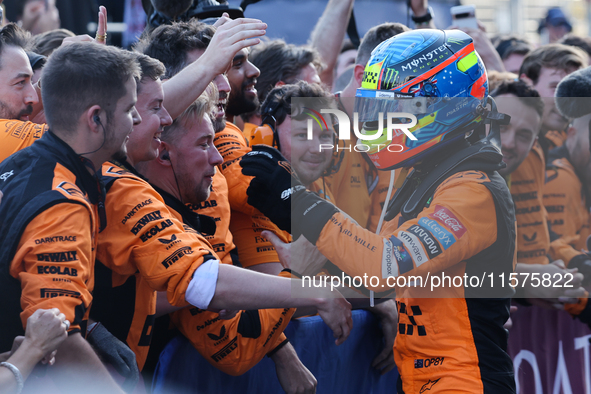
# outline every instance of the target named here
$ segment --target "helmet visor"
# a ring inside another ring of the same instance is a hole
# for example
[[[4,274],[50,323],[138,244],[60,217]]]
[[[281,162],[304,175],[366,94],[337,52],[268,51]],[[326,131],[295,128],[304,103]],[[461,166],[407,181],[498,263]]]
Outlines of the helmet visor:
[[[358,118],[359,122],[370,122],[379,120],[380,118],[385,119],[388,113],[408,113],[416,116],[429,113],[434,100],[439,101],[439,98],[419,97],[413,97],[415,95],[396,92],[389,90],[360,89],[356,92],[354,112],[358,114]]]

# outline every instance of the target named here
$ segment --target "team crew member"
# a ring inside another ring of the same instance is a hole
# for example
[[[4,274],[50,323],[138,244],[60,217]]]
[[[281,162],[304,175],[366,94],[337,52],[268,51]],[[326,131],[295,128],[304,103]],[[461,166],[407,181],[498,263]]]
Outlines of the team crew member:
[[[476,276],[488,273],[509,275],[513,271],[515,244],[515,220],[512,203],[506,184],[496,171],[504,166],[500,149],[497,145],[498,132],[496,119],[507,119],[494,111],[473,111],[480,104],[489,106],[486,72],[469,36],[459,31],[422,30],[398,35],[376,47],[366,69],[364,81],[357,94],[357,109],[367,131],[375,130],[378,112],[406,112],[392,110],[417,108],[417,101],[423,108],[417,116],[418,126],[410,129],[416,141],[402,133],[391,142],[405,145],[405,154],[391,154],[377,146],[369,155],[378,168],[415,167],[393,200],[381,236],[362,229],[329,203],[282,178],[285,173],[276,163],[284,159],[270,148],[258,148],[241,161],[245,174],[255,176],[249,187],[249,193],[264,196],[257,207],[274,220],[265,210],[265,205],[282,204],[291,213],[293,230],[302,234],[329,260],[350,275],[373,276],[379,280],[367,285],[370,290],[383,292],[389,279],[414,275],[424,278],[428,275]],[[499,286],[484,284],[483,288],[465,287],[446,287],[432,293],[421,288],[401,287],[396,288],[399,308],[399,331],[394,349],[395,359],[400,375],[399,392],[413,393],[427,390],[478,393],[515,392],[512,363],[506,351],[507,337],[503,325],[508,319],[511,290],[502,291]],[[379,92],[417,97],[412,100],[381,100],[375,97]],[[484,140],[473,142],[484,135],[483,122],[492,122],[493,132]],[[291,261],[291,268],[313,271],[318,268]],[[280,196],[287,188],[292,197],[285,203]],[[470,144],[465,138],[467,130],[474,130]],[[439,127],[439,116],[445,117],[445,127]],[[444,300],[437,298],[415,298],[420,295],[427,297],[451,297]],[[460,101],[438,99],[449,95]],[[429,58],[432,64],[420,67]]]
[[[520,79],[525,81],[537,91],[544,100],[544,114],[542,118],[542,126],[540,130],[540,144],[545,152],[564,143],[566,136],[566,129],[568,125],[568,120],[562,116],[558,110],[554,101],[554,93],[559,82],[570,73],[587,66],[587,56],[581,49],[561,44],[549,44],[538,48],[528,54],[524,59],[519,72]]]
[[[490,95],[495,98],[500,112],[508,114],[511,118],[510,123],[501,127],[501,137],[503,160],[508,166],[500,170],[499,174],[505,178],[510,188],[515,207],[515,211],[517,223],[517,259],[518,263],[535,264],[548,264],[548,253],[550,238],[547,223],[547,214],[543,206],[542,199],[544,180],[544,157],[541,147],[536,143],[543,112],[544,104],[538,93],[522,81],[510,81],[501,83]]]
[[[71,323],[68,338],[58,350],[60,355],[52,371],[60,378],[58,383],[67,385],[67,390],[82,390],[91,381],[100,391],[119,392],[118,388],[84,338],[94,283],[94,262],[98,230],[104,224],[104,192],[94,171],[107,159],[125,156],[125,141],[132,129],[140,120],[134,105],[136,101],[136,79],[139,75],[139,68],[133,56],[119,49],[85,43],[69,45],[56,51],[44,69],[45,82],[42,94],[50,130],[32,146],[17,153],[0,165],[1,180],[0,187],[4,195],[0,211],[3,220],[0,229],[4,242],[0,263],[2,267],[1,286],[3,323],[0,327],[0,351],[9,350],[14,336],[22,335],[25,322],[37,309],[57,307]],[[23,50],[15,50],[13,55],[23,62],[29,62]]]
[[[24,51],[30,35],[15,24],[10,24],[0,29],[0,39],[2,43],[0,74],[0,138],[2,142],[0,146],[0,161],[19,150],[30,145],[40,137],[46,129],[46,125],[36,125],[28,121],[34,105],[39,101],[37,93],[31,83],[33,72],[28,58]]]
[[[273,355],[287,344],[286,339],[282,332],[296,309],[272,309],[239,311],[237,316],[231,319],[224,320],[215,312],[194,308],[185,308],[171,314],[171,320],[205,358],[217,368],[232,375],[240,375],[252,367],[268,353]],[[211,121],[209,113],[209,102],[204,98],[200,98],[163,133],[162,139],[169,155],[175,155],[180,158],[198,156],[186,148],[193,145],[191,141],[198,141],[211,130]],[[175,162],[173,176],[178,178],[179,185],[186,185],[185,197],[192,205],[212,200],[204,198],[203,187],[188,175],[195,168],[204,167],[190,164],[197,164],[179,159]],[[196,215],[170,194],[162,190],[163,196],[168,206],[182,215],[185,224],[191,226],[192,220]],[[163,180],[159,184],[165,183],[166,179],[161,176],[162,169],[157,160],[144,166],[146,175],[153,179]],[[305,367],[300,364],[292,369]]]
[[[558,108],[564,116],[572,120],[567,132],[568,137],[564,145],[550,151],[546,174],[546,184],[544,190],[544,204],[547,209],[552,232],[558,237],[558,241],[553,241],[551,251],[555,258],[561,258],[568,264],[569,268],[579,268],[580,272],[584,274],[587,280],[591,275],[591,262],[588,255],[577,252],[583,249],[587,249],[586,240],[589,234],[589,196],[591,195],[590,180],[589,122],[590,118],[587,99],[588,93],[587,89],[591,84],[590,70],[587,68],[576,72],[565,78],[558,86],[556,93]]]

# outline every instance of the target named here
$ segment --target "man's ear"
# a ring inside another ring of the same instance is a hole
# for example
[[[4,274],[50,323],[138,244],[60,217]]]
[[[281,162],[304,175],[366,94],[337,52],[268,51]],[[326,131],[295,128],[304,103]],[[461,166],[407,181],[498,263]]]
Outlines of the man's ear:
[[[362,83],[364,72],[365,67],[363,65],[357,64],[356,64],[354,68],[354,74],[353,74],[358,86],[360,87]]]
[[[171,157],[172,155],[170,149],[170,145],[169,145],[165,142],[161,142],[159,153],[156,159],[159,164],[165,166],[171,166]]]
[[[568,127],[567,132],[567,138],[571,138],[569,139],[575,138],[575,137],[577,133],[577,128],[575,128],[572,124]]]
[[[99,105],[93,105],[84,112],[83,117],[85,125],[93,132],[99,133],[103,133],[103,120],[101,117],[104,113]]]
[[[287,84],[283,81],[278,81],[275,85],[274,87],[280,87],[285,85]]]
[[[534,85],[533,81],[523,73],[519,76],[519,79],[525,82],[528,86],[533,87]]]

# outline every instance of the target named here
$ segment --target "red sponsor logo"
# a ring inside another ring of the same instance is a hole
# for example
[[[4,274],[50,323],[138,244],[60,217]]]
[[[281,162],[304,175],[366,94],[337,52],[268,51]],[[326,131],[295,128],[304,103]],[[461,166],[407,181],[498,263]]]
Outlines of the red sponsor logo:
[[[465,227],[450,210],[440,205],[436,205],[433,213],[429,214],[429,216],[438,221],[442,223],[455,234],[458,239],[467,231]]]

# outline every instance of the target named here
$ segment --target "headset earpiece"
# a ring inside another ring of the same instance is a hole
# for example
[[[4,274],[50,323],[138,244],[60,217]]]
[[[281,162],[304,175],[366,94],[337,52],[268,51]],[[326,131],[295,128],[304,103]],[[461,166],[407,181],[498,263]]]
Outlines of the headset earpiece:
[[[165,160],[170,161],[170,156],[168,152],[167,151],[163,151],[161,156],[162,160]]]
[[[276,141],[275,132],[272,125],[268,124],[264,124],[259,126],[252,130],[251,134],[246,136],[250,146],[261,144],[268,145],[273,147],[277,147]]]
[[[99,125],[101,124],[101,121],[99,115],[94,115],[93,119],[96,124]]]

